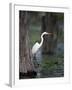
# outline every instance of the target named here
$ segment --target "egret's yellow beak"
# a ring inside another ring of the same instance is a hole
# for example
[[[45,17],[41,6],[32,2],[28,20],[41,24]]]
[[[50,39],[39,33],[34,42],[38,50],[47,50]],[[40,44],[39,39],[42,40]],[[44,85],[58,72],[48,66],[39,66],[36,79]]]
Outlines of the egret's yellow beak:
[[[54,33],[47,33],[48,35],[52,35]]]

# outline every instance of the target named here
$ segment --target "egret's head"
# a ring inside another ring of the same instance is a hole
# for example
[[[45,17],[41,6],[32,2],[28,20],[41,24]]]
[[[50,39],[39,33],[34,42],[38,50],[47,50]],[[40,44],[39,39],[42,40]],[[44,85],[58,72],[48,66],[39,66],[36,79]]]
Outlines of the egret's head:
[[[48,34],[47,32],[43,32],[43,35]]]
[[[51,35],[53,33],[43,32],[41,36],[43,37],[43,35]]]

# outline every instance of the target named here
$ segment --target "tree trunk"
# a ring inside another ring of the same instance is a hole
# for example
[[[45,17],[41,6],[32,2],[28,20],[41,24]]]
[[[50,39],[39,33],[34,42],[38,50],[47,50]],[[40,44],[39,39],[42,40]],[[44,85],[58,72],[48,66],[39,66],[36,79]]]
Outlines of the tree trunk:
[[[42,53],[49,54],[53,54],[55,50],[54,50],[56,46],[57,42],[57,33],[56,28],[57,30],[56,23],[56,17],[52,14],[54,13],[49,13],[51,12],[47,13],[46,14],[46,15],[42,17],[42,32],[47,31],[45,32],[52,33],[52,35],[46,35],[44,36],[44,40],[42,48]]]
[[[34,65],[32,59],[32,55],[31,50],[29,46],[29,39],[28,32],[29,28],[28,23],[28,14],[29,16],[28,12],[24,11],[20,11],[19,14],[19,72],[23,73],[27,73],[29,71],[33,71],[34,69]]]

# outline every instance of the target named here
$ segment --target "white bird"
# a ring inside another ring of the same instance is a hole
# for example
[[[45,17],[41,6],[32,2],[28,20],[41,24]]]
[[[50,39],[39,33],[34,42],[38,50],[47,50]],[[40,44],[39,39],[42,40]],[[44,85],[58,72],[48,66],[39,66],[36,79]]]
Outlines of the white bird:
[[[43,32],[41,36],[41,42],[40,43],[36,42],[32,48],[32,53],[33,55],[36,54],[36,53],[42,45],[43,43],[43,36],[49,34],[47,35],[52,34],[52,33]]]

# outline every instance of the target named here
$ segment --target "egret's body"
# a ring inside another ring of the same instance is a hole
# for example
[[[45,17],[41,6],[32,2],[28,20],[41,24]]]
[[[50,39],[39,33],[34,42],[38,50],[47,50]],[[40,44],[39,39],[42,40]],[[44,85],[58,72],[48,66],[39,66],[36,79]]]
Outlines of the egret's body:
[[[36,42],[33,47],[32,50],[32,54],[36,54],[36,53],[42,45],[43,43],[43,36],[47,34],[51,34],[52,33],[43,32],[41,36],[41,43]]]
[[[36,42],[32,49],[32,54],[34,54],[39,50],[40,46],[41,45],[37,42]]]

